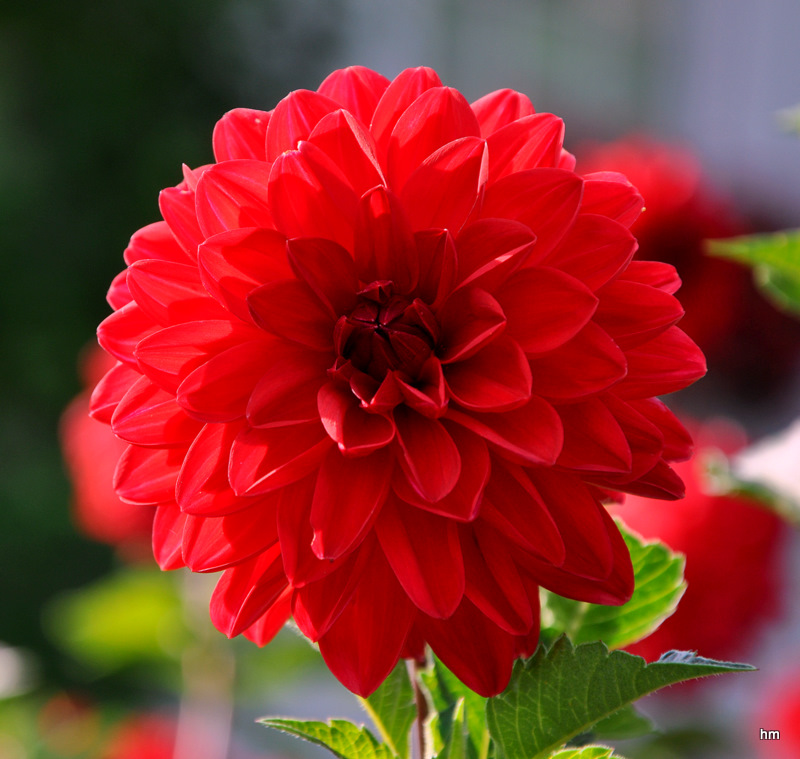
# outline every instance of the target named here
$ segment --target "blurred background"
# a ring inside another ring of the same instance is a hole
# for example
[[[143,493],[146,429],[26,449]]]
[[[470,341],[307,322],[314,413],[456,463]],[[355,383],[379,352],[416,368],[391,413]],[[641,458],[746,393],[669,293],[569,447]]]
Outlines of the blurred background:
[[[693,333],[709,355],[710,376],[675,404],[697,419],[725,416],[737,424],[740,444],[777,432],[800,414],[798,322],[775,311],[750,285],[750,273],[731,264],[706,261],[700,239],[800,226],[800,141],[780,114],[800,102],[800,7],[795,0],[676,0],[667,4],[632,0],[173,0],[30,0],[0,4],[0,560],[0,758],[94,757],[134,713],[155,711],[168,722],[186,705],[174,696],[193,657],[211,663],[209,680],[190,687],[195,717],[230,690],[238,693],[234,721],[238,741],[230,756],[292,755],[305,750],[252,724],[258,714],[283,713],[306,717],[359,716],[359,706],[322,668],[310,647],[287,632],[263,652],[242,641],[229,643],[207,623],[207,588],[195,578],[158,574],[135,546],[125,552],[81,535],[70,510],[73,494],[58,444],[62,410],[84,388],[79,359],[109,309],[103,298],[132,232],[158,218],[157,191],[181,180],[181,162],[193,167],[212,161],[211,128],[224,111],[237,106],[269,109],[292,88],[315,88],[333,68],[364,64],[391,78],[407,66],[428,65],[471,100],[504,86],[529,94],[538,110],[557,113],[567,124],[566,147],[579,156],[578,169],[612,168],[627,172],[643,193],[652,216],[643,218],[640,234],[655,256],[677,263],[685,281],[683,303],[698,302]],[[726,680],[684,697],[707,702],[712,724],[727,725],[718,735],[700,735],[679,698],[655,705],[684,736],[650,750],[649,756],[754,756],[761,748],[751,740],[758,721],[753,695],[772,693],[783,661],[800,659],[797,535],[788,532],[767,545],[768,559],[749,547],[740,561],[775,562],[775,601],[757,635],[735,653],[762,668],[744,684]],[[153,738],[160,729],[149,725],[141,732]]]

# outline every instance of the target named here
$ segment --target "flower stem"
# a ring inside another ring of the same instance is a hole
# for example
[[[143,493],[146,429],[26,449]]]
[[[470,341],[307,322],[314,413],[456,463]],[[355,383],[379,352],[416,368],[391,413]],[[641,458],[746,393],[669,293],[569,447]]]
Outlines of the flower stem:
[[[420,681],[420,672],[426,665],[415,660],[407,660],[407,666],[414,693],[417,713],[413,728],[416,736],[416,743],[417,751],[416,755],[412,754],[417,759],[426,759],[425,721],[429,712],[427,700]]]

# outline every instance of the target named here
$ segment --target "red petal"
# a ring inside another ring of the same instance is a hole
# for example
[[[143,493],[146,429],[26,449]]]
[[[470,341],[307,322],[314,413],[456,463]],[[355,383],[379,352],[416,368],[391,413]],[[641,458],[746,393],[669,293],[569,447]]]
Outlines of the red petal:
[[[251,499],[237,497],[233,492],[228,481],[228,466],[231,446],[236,436],[242,428],[241,422],[232,424],[207,424],[197,436],[185,455],[181,469],[176,482],[176,499],[182,511],[190,514],[202,516],[219,516],[244,508],[252,503]]]
[[[176,393],[179,385],[191,372],[210,358],[242,342],[261,338],[263,333],[238,321],[222,320],[210,320],[183,323],[164,328],[140,341],[136,347],[134,354],[143,373],[169,392]]]
[[[270,175],[270,164],[255,160],[234,160],[212,166],[202,176],[197,187],[196,198],[197,220],[205,238],[230,230],[250,227],[273,228],[274,224],[267,197],[267,186]]]
[[[209,293],[227,309],[244,321],[253,322],[246,300],[247,295],[258,286],[276,280],[287,279],[292,273],[286,254],[286,238],[275,230],[259,229],[236,229],[213,236],[204,242],[198,250],[198,261],[201,280]]]
[[[529,572],[534,583],[541,585],[561,596],[596,604],[619,605],[626,603],[631,597],[634,587],[634,577],[628,549],[615,524],[602,507],[599,507],[603,525],[600,533],[595,535],[595,540],[607,534],[612,554],[612,565],[607,577],[598,579],[583,576],[580,572],[573,572],[569,557],[579,555],[573,553],[573,548],[568,545],[568,559],[563,568],[552,567],[531,557],[525,559],[524,569]]]
[[[448,229],[454,234],[461,228],[475,204],[485,179],[486,147],[484,140],[477,137],[465,137],[449,143],[428,156],[420,166],[413,171],[404,185],[400,197],[407,211],[412,228],[418,230],[431,228]]]
[[[549,465],[553,464],[561,451],[563,436],[561,421],[553,407],[545,400],[534,395],[524,407],[497,414],[472,412],[468,414],[452,410],[448,411],[446,418],[466,427],[481,436],[489,443],[500,449],[505,457],[515,461]]]
[[[275,161],[283,152],[295,150],[300,141],[306,140],[317,123],[328,113],[338,110],[341,106],[329,98],[316,92],[305,90],[296,90],[280,101],[273,111],[267,130],[266,141],[267,161]]]
[[[477,118],[481,128],[481,134],[485,137],[520,119],[527,117],[535,113],[534,108],[529,98],[523,94],[510,89],[500,89],[487,94],[472,103],[471,107]]]
[[[336,243],[325,239],[305,238],[289,240],[287,248],[290,263],[297,277],[305,281],[335,318],[355,307],[358,284],[353,259],[347,251]]]
[[[314,422],[285,427],[264,429],[243,429],[232,443],[228,477],[235,494],[242,496],[264,494],[298,481],[316,469],[324,457],[325,453],[332,444],[319,423]]]
[[[462,287],[451,294],[444,303],[438,315],[442,335],[436,352],[443,364],[466,359],[498,336],[505,326],[506,319],[501,307],[494,297],[482,289],[471,287]]]
[[[332,316],[307,285],[301,281],[290,279],[270,282],[257,288],[250,293],[247,300],[256,323],[265,330],[285,339],[318,351],[332,351],[334,320]]]
[[[452,290],[456,280],[457,266],[457,256],[454,241],[449,231],[445,230],[426,230],[415,233],[414,237],[419,257],[419,278],[418,295],[426,303],[430,305],[432,309],[437,310],[444,298]]]
[[[243,631],[244,636],[259,646],[265,646],[274,638],[291,616],[291,604],[294,590],[289,585],[267,611],[250,627]]]
[[[347,556],[334,562],[319,562],[334,566],[333,570],[301,587],[297,588],[293,601],[292,608],[294,619],[300,630],[312,641],[317,641],[325,634],[341,613],[350,600],[355,590],[358,586],[375,544],[374,540],[369,540],[367,544],[363,545]]]
[[[447,366],[446,379],[452,400],[467,408],[482,411],[506,411],[524,405],[531,397],[531,376],[529,364],[523,351],[514,340],[503,335],[467,359]]]
[[[419,273],[419,262],[410,225],[400,200],[390,191],[380,186],[364,194],[360,200],[356,226],[354,255],[357,275],[366,283],[378,280],[392,280],[400,292],[411,292],[417,284]]]
[[[297,149],[285,153],[275,160],[269,179],[269,190],[270,205],[276,227],[288,237],[317,237],[332,240],[350,250],[353,244],[353,229],[358,200],[358,196],[342,171],[327,155],[323,150],[308,142],[302,142]]]
[[[516,172],[543,167],[556,167],[560,158],[564,133],[564,125],[562,120],[552,114],[543,113],[527,116],[514,122],[491,134],[487,139],[489,158],[488,182],[493,183],[502,177]]]
[[[362,408],[348,386],[335,382],[329,382],[320,387],[317,398],[319,417],[328,434],[338,445],[340,452],[346,456],[363,456],[387,445],[394,438],[395,428],[390,418],[382,415],[369,413]]]
[[[133,296],[131,294],[127,284],[128,270],[127,268],[114,277],[105,298],[114,311],[118,311],[133,300]]]
[[[583,191],[583,180],[572,172],[555,168],[540,168],[508,175],[487,188],[481,212],[481,218],[505,218],[518,221],[528,226],[537,239],[531,263],[541,261],[568,232],[578,212]]]
[[[394,415],[397,432],[397,440],[403,455],[399,458],[399,462],[410,483],[424,499],[434,502],[440,500],[453,490],[461,472],[461,460],[458,448],[441,422],[421,416],[417,413],[403,407],[398,407]]]
[[[106,317],[99,326],[97,332],[98,341],[104,350],[119,360],[129,365],[134,364],[134,352],[141,341],[158,330],[158,326],[142,310],[136,302],[130,302],[119,310]]]
[[[644,201],[636,189],[627,179],[624,175],[614,172],[598,172],[585,175],[585,186],[581,212],[606,216],[628,227],[637,219],[644,208]]]
[[[628,264],[637,247],[637,241],[627,228],[617,222],[600,215],[588,214],[581,214],[561,241],[543,263],[561,270],[580,280],[593,291],[602,286],[616,275]]]
[[[152,259],[167,260],[185,263],[191,260],[178,243],[169,226],[165,221],[159,221],[146,226],[134,233],[124,253],[124,260],[129,266],[136,261],[144,259]]]
[[[182,549],[185,563],[194,572],[215,572],[241,562],[276,545],[278,540],[277,523],[278,496],[273,494],[264,498],[249,499],[253,503],[247,508],[218,517],[209,517],[188,515],[184,529]]]
[[[396,376],[396,382],[408,407],[429,418],[439,418],[446,412],[448,401],[447,391],[441,363],[435,356],[431,356],[425,363],[420,371],[419,375],[411,384],[399,377],[400,371]]]
[[[480,128],[473,112],[461,93],[454,89],[445,87],[435,87],[425,91],[404,111],[393,128],[387,153],[388,177],[395,192],[400,191],[409,177],[422,162],[440,148],[453,141],[468,136],[480,137]]]
[[[109,424],[116,408],[122,398],[136,381],[142,376],[140,372],[124,363],[119,362],[107,372],[95,387],[91,397],[90,406],[90,415],[98,421]]]
[[[263,369],[260,379],[254,388],[247,406],[247,418],[250,426],[266,428],[292,425],[318,419],[317,394],[320,388],[327,380],[326,370],[330,362],[329,358],[324,354],[278,340],[269,349],[270,364]]]
[[[219,304],[211,298],[201,282],[196,265],[192,265],[158,260],[143,260],[133,264],[128,268],[127,284],[131,294],[146,315],[157,323],[164,326],[187,321],[224,318],[228,315]]]
[[[620,275],[619,279],[632,281],[651,286],[669,294],[673,294],[681,287],[681,280],[674,266],[658,261],[633,260]]]
[[[675,461],[685,461],[692,455],[693,447],[692,437],[682,424],[663,402],[655,398],[644,399],[631,401],[630,405],[658,428],[664,437],[664,443],[663,454],[665,458]]]
[[[372,137],[362,124],[346,111],[339,110],[325,116],[316,126],[309,137],[309,142],[321,149],[342,172],[349,185],[359,197],[368,190],[385,182],[376,154],[376,149]]]
[[[489,525],[480,523],[476,526],[462,527],[461,532],[461,542],[466,570],[466,583],[465,592],[468,599],[493,622],[507,632],[516,635],[527,634],[538,619],[529,601],[527,592],[513,559],[508,552],[505,540]]]
[[[465,226],[458,235],[456,242],[458,253],[458,273],[457,280],[461,286],[472,285],[494,292],[514,270],[524,263],[534,247],[535,237],[527,226],[515,221],[504,219],[482,219]]]
[[[459,521],[471,521],[476,517],[481,506],[483,492],[490,475],[490,458],[486,444],[481,437],[458,425],[443,420],[442,424],[457,446],[462,463],[460,476],[452,491],[441,500],[434,502],[428,501],[412,488],[402,471],[396,471],[393,480],[393,488],[401,500],[428,511]]]
[[[611,574],[615,561],[615,550],[611,538],[611,532],[617,532],[613,522],[607,519],[607,514],[588,487],[574,476],[539,468],[527,470],[531,479],[555,521],[565,545],[565,559],[560,565],[566,573],[594,580],[605,580]],[[540,584],[550,587],[545,581],[536,577]]]
[[[155,509],[152,537],[152,542],[154,557],[159,567],[165,571],[181,568],[185,566],[182,556],[181,548],[183,529],[186,517],[173,503],[159,506]]]
[[[376,106],[384,92],[389,85],[389,80],[372,70],[362,66],[350,66],[335,71],[326,78],[318,88],[319,93],[341,104],[364,124],[369,124]]]
[[[530,360],[533,379],[533,392],[554,399],[573,399],[599,392],[619,382],[626,374],[627,366],[626,357],[605,331],[593,322],[589,322],[575,337],[560,347],[541,357]]]
[[[677,327],[671,327],[656,338],[627,352],[628,370],[627,376],[614,390],[619,397],[626,399],[644,398],[670,393],[688,386],[706,374],[706,363],[703,354],[693,341]]]
[[[354,548],[364,537],[386,498],[394,466],[393,455],[386,449],[375,452],[365,459],[353,459],[345,457],[336,449],[330,449],[321,464],[313,500],[310,518],[314,534],[312,549],[320,559],[336,559]]]
[[[404,70],[393,80],[384,92],[373,114],[370,132],[374,135],[381,162],[385,165],[386,155],[392,130],[400,117],[405,111],[422,93],[431,88],[441,86],[441,81],[435,71],[426,67],[418,67]]]
[[[616,279],[603,287],[597,292],[601,299],[596,316],[597,323],[607,331],[618,345],[625,350],[635,347],[655,337],[677,322],[683,315],[684,311],[677,299],[659,289],[635,282]]]
[[[219,353],[190,373],[181,383],[177,391],[177,402],[194,418],[204,422],[227,422],[243,417],[253,389],[268,367],[273,366],[272,341],[264,339],[241,343]]]
[[[235,108],[224,115],[217,123],[214,128],[212,141],[216,162],[220,162],[240,159],[254,159],[262,161],[266,160],[266,151],[265,144],[267,128],[271,113],[247,108]]]
[[[594,398],[585,402],[561,406],[557,409],[561,418],[564,429],[564,447],[558,461],[559,466],[586,471],[613,472],[621,473],[630,472],[632,464],[631,449],[624,433],[613,414],[600,400]]]
[[[354,552],[336,561],[320,560],[311,549],[313,530],[310,523],[310,516],[317,475],[314,473],[302,480],[283,488],[279,492],[278,521],[277,525],[285,571],[293,586],[299,588],[316,581],[337,570],[359,551]]]
[[[423,612],[437,618],[447,618],[453,614],[463,597],[465,585],[464,566],[455,522],[426,512],[390,496],[387,500],[375,525],[375,530],[381,546],[397,578],[411,600]]]
[[[505,334],[514,339],[527,354],[532,355],[548,352],[562,345],[573,337],[589,322],[598,305],[598,300],[587,287],[574,278],[555,269],[543,268],[528,268],[515,272],[495,294],[506,316],[508,326]]]
[[[320,651],[331,672],[350,690],[364,697],[373,692],[389,674],[396,664],[416,615],[414,607],[404,594],[381,551],[376,549],[350,602],[319,642]]]
[[[175,187],[163,189],[159,195],[159,207],[162,215],[179,245],[192,261],[196,259],[198,245],[203,241],[203,235],[198,224],[195,206],[195,193],[187,189]]]
[[[116,408],[111,421],[112,429],[117,436],[128,442],[143,446],[157,446],[161,447],[188,446],[199,432],[201,425],[186,414],[176,402],[175,397],[155,385],[146,377],[140,376],[138,380],[131,386]]]
[[[480,518],[518,545],[555,565],[562,564],[566,554],[564,544],[555,522],[541,497],[522,467],[502,461],[495,461],[492,470],[492,475],[486,488],[486,497],[480,511]]]
[[[263,614],[267,612],[284,592],[288,585],[283,569],[279,547],[277,545],[240,565],[225,570],[218,582],[210,600],[210,612],[211,620],[215,627],[230,638],[236,636],[255,623]]]
[[[427,617],[419,617],[418,624],[421,632],[435,653],[450,670],[468,687],[483,696],[490,697],[503,691],[507,685],[511,675],[514,655],[514,637],[503,630],[490,620],[469,601],[465,598],[453,616],[446,620],[438,620]]]
[[[156,504],[174,501],[175,495],[175,483],[183,459],[184,451],[180,449],[154,449],[130,445],[122,455],[118,463],[114,476],[114,488],[121,499],[129,503]]]

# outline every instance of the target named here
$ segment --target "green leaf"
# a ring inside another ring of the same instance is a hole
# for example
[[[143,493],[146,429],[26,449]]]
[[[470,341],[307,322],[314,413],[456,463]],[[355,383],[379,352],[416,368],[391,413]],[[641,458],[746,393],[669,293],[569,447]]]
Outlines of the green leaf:
[[[175,586],[175,576],[166,574],[156,569],[126,568],[95,583],[59,597],[45,610],[45,625],[51,636],[76,658],[104,672],[144,661],[161,661],[179,658],[190,637],[179,596]]]
[[[485,717],[486,699],[468,688],[439,661],[435,656],[432,669],[421,673],[422,680],[431,697],[432,705],[436,713],[429,722],[435,751],[441,752],[450,740],[453,729],[453,722],[459,702],[463,700],[467,733],[467,754],[470,759],[486,759],[489,749],[489,737]]]
[[[542,590],[543,603],[542,618],[544,626],[544,640],[552,640],[565,631],[575,644],[602,639],[610,649],[621,648],[647,636],[673,613],[686,587],[683,577],[685,559],[660,542],[647,542],[618,523],[619,527],[630,553],[635,579],[635,589],[631,600],[623,606],[603,606],[566,599]]]
[[[623,759],[617,754],[613,753],[613,749],[602,746],[583,746],[585,747],[574,749],[565,749],[550,755],[550,759]]]
[[[257,721],[266,726],[303,739],[326,748],[341,759],[394,759],[395,756],[387,745],[378,741],[367,728],[358,726],[348,721],[331,719],[328,723],[280,718],[264,718]]]
[[[710,254],[738,261],[753,267],[755,281],[761,289],[778,307],[795,314],[800,314],[800,230],[791,230],[774,233],[708,241],[707,248]]]
[[[411,728],[416,718],[417,711],[414,691],[404,662],[401,662],[375,692],[367,698],[359,699],[392,752],[402,759],[408,759],[410,752],[409,739]]]
[[[589,732],[593,739],[608,740],[623,740],[649,734],[655,731],[655,726],[649,718],[639,712],[633,705],[629,705],[605,718],[593,726]]]
[[[562,746],[573,737],[590,729],[593,725],[644,695],[674,683],[725,672],[754,670],[750,665],[714,661],[698,657],[695,653],[671,651],[663,655],[659,661],[648,664],[641,658],[622,651],[610,652],[602,642],[587,643],[575,647],[566,636],[561,636],[549,650],[541,646],[530,660],[517,663],[509,685],[503,693],[490,699],[487,705],[488,728],[506,759],[537,759]]]
[[[469,733],[466,718],[466,708],[465,701],[462,697],[457,703],[452,713],[451,722],[448,740],[445,743],[443,748],[438,755],[436,759],[468,759],[469,753]]]

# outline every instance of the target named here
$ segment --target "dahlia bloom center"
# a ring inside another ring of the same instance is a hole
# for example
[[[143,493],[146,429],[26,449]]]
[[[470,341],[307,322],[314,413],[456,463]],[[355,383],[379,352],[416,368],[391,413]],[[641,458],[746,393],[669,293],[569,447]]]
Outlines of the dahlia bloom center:
[[[350,313],[339,318],[335,326],[334,341],[338,356],[351,362],[354,367],[381,382],[390,371],[400,370],[410,381],[417,378],[423,365],[432,354],[437,342],[439,330],[435,317],[428,306],[418,298],[411,300],[395,293],[392,281],[375,281],[359,292],[356,305]]]

